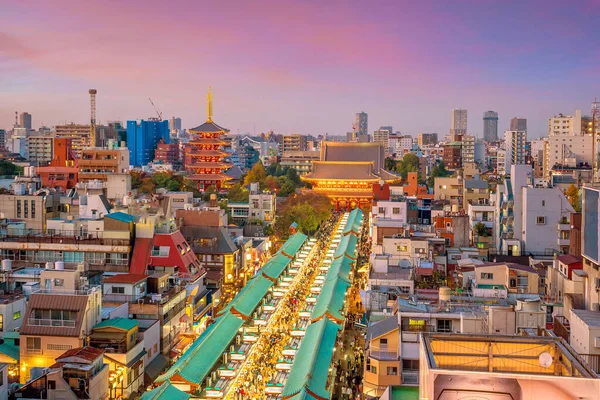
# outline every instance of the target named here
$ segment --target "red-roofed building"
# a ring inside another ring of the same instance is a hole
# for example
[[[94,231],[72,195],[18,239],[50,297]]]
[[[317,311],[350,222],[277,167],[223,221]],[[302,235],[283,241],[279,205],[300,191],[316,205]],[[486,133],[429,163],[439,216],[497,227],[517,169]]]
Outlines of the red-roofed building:
[[[65,191],[70,188],[74,188],[78,181],[78,168],[76,165],[76,159],[71,144],[71,139],[65,138],[53,138],[53,159],[48,166],[38,167],[36,171],[41,179],[42,187],[59,188]]]
[[[179,230],[171,233],[155,233],[152,239],[137,239],[134,248],[134,257],[132,258],[130,270],[137,274],[145,274],[148,270],[195,275],[202,270],[200,262]]]

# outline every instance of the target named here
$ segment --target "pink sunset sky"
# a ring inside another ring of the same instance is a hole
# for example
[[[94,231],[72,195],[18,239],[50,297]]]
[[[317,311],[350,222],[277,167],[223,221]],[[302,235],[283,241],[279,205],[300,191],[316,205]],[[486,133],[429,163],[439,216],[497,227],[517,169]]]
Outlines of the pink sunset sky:
[[[558,113],[572,114],[577,107],[589,114],[590,103],[600,92],[600,4],[597,0],[567,1],[286,1],[95,1],[66,0],[26,1],[0,3],[0,128],[11,128],[15,111],[28,111],[33,115],[34,127],[68,122],[87,123],[89,119],[88,88],[98,88],[97,108],[99,121],[149,118],[155,115],[148,97],[163,111],[164,117],[181,116],[184,128],[194,127],[206,120],[206,89],[212,85],[215,121],[235,132],[262,132],[271,129],[281,133],[342,134],[351,129],[355,112],[368,111],[370,132],[383,124],[413,135],[419,132],[448,133],[451,108],[466,108],[469,112],[469,133],[481,136],[483,111],[494,110],[500,113],[499,132],[507,129],[511,116],[527,117],[530,137],[545,135],[548,117]]]

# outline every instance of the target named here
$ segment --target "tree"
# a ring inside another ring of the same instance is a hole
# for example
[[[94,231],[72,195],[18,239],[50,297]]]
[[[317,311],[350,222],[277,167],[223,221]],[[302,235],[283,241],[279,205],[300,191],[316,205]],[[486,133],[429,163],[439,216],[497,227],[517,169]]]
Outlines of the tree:
[[[403,180],[406,180],[409,172],[419,172],[419,158],[415,155],[411,153],[406,153],[402,160],[397,163],[396,167],[396,171],[401,174]]]
[[[155,185],[151,177],[147,176],[142,179],[141,184],[138,190],[142,193],[154,193],[155,191]]]
[[[23,170],[24,169],[6,160],[0,160],[0,175],[7,176],[12,176],[21,174]]]
[[[278,238],[282,240],[286,239],[289,235],[289,226],[295,221],[298,226],[298,230],[304,233],[309,234],[313,233],[320,225],[324,221],[331,217],[331,202],[326,196],[312,192],[307,192],[300,194],[293,194],[279,207],[277,220],[275,226],[275,233]]]
[[[451,172],[447,170],[444,163],[442,162],[438,162],[433,168],[431,172],[429,177],[428,182],[429,187],[434,187],[435,177],[447,177],[451,175]]]
[[[473,227],[473,231],[479,236],[488,236],[488,230],[486,226],[481,222],[477,222]]]
[[[249,191],[245,187],[238,183],[232,186],[228,191],[226,196],[229,202],[248,202],[249,198]]]
[[[384,169],[388,170],[389,171],[395,171],[396,169],[396,161],[392,158],[390,157],[386,157],[384,163]]]
[[[581,203],[580,199],[579,190],[574,184],[571,184],[565,191],[565,195],[570,203],[572,205],[576,212],[581,212]]]
[[[142,184],[143,174],[142,172],[135,171],[131,171],[131,181],[132,189],[138,189],[140,188]]]
[[[261,161],[258,161],[248,173],[244,179],[244,184],[249,185],[250,183],[257,182],[261,184],[261,187],[264,182],[264,180],[267,176],[263,165]]]

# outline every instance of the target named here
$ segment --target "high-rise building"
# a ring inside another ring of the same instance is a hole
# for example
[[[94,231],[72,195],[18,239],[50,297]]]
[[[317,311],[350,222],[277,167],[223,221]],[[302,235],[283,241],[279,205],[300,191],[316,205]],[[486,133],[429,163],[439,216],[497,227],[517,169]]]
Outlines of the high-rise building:
[[[355,132],[359,135],[368,135],[368,114],[364,112],[359,112],[361,113],[356,113],[355,122],[353,128],[354,132]]]
[[[463,109],[453,109],[451,117],[451,124],[450,135],[453,136],[452,140],[455,140],[456,136],[466,135],[467,131],[467,110]]]
[[[498,113],[494,111],[485,111],[483,118],[483,137],[486,142],[498,142]]]
[[[181,118],[177,117],[171,117],[169,120],[169,129],[172,135],[175,135],[182,130]]]
[[[170,138],[168,121],[145,120],[127,121],[127,144],[130,154],[130,159],[131,165],[138,166],[144,166],[155,159],[155,151],[158,145],[161,140],[168,144],[170,143]]]
[[[515,117],[511,119],[510,126],[510,131],[522,131],[527,132],[527,122],[526,118],[519,117]]]
[[[19,115],[19,126],[28,130],[26,131],[31,131],[32,129],[32,115],[26,112],[24,112]]]
[[[527,140],[527,133],[524,131],[505,131],[505,137],[506,163],[506,171],[508,172],[510,165],[519,165],[526,164],[526,156],[525,147]]]
[[[2,150],[5,148],[7,140],[8,139],[6,130],[2,129],[0,129],[0,150]]]
[[[48,164],[53,158],[53,137],[44,135],[37,134],[39,135],[31,135],[27,137],[28,159],[32,166],[43,166]]]
[[[54,138],[62,138],[71,139],[71,143],[72,149],[75,155],[79,158],[81,157],[81,153],[84,148],[90,147],[90,125],[83,125],[71,123],[72,124],[61,125],[57,125],[55,128]]]
[[[544,177],[549,177],[553,168],[558,167],[561,169],[568,168],[590,167],[593,161],[593,156],[592,152],[593,144],[593,139],[582,122],[581,110],[576,110],[575,116],[566,116],[561,114],[548,119],[548,136],[545,140],[544,156],[543,161],[543,173]]]
[[[434,145],[438,143],[438,134],[436,133],[419,133],[418,136],[418,145],[421,146]]]

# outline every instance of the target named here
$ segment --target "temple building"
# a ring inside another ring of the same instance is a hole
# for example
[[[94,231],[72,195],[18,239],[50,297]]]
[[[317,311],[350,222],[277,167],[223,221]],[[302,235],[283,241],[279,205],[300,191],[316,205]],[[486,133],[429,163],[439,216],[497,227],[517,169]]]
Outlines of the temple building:
[[[184,160],[185,170],[191,174],[187,177],[196,182],[198,190],[205,191],[208,187],[214,186],[219,190],[225,181],[231,178],[224,173],[231,167],[231,164],[223,161],[223,158],[226,154],[222,147],[226,144],[222,137],[227,134],[229,130],[220,126],[213,122],[212,117],[212,97],[209,86],[208,97],[208,116],[207,121],[199,126],[189,130],[193,138],[186,144],[184,155]]]
[[[345,209],[349,210],[358,207],[369,207],[374,197],[373,190],[374,185],[392,181],[398,179],[396,175],[384,169],[385,150],[383,144],[378,142],[332,142],[322,141],[320,156],[320,161],[313,161],[312,172],[300,178],[312,185],[313,191],[327,195],[338,210]]]

